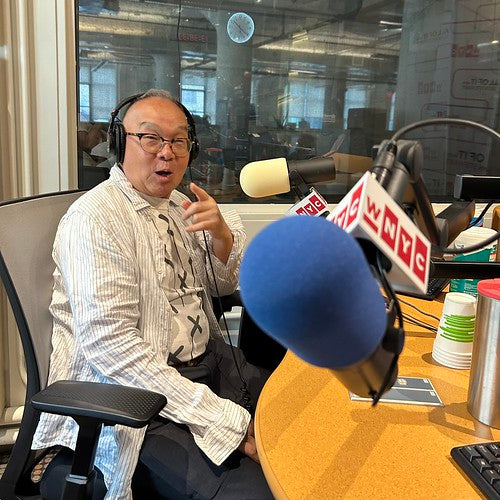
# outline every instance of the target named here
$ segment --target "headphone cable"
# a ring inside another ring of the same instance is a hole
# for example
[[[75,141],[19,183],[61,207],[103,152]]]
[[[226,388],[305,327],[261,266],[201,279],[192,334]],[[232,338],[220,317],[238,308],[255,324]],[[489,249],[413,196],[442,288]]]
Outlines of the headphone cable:
[[[216,294],[216,298],[220,309],[229,345],[230,345],[232,357],[235,365],[238,376],[243,384],[240,390],[242,394],[243,406],[247,411],[251,412],[251,398],[246,381],[244,378],[237,360],[233,344],[231,338],[225,314],[223,309],[222,302],[218,286],[214,268],[209,248],[206,232],[205,230],[202,231],[210,268],[213,279]],[[189,165],[189,174],[191,182],[194,182],[192,175],[191,165]]]
[[[207,239],[206,232],[203,230],[202,232],[212,275],[216,293],[216,297],[220,308],[224,324],[234,363],[239,377],[242,383],[240,390],[243,396],[243,407],[250,412],[251,406],[251,399],[247,384],[241,372],[239,364],[237,361],[225,315],[223,310],[222,303],[218,287],[215,273]],[[179,88],[179,103],[181,98],[182,85],[181,78],[181,55],[179,34],[181,18],[182,0],[179,0],[176,32],[177,36],[178,60]],[[193,182],[191,163],[191,158],[188,166],[190,181]]]

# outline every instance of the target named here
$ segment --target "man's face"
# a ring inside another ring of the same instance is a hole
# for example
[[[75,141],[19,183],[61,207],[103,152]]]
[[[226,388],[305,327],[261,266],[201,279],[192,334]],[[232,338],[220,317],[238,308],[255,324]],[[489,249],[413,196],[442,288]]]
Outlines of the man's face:
[[[126,136],[126,147],[124,159],[122,166],[124,173],[135,189],[147,195],[164,198],[168,198],[173,190],[178,186],[184,175],[190,156],[176,157],[172,151],[170,144],[164,144],[163,148],[156,154],[149,153],[143,150],[138,137],[134,136]],[[134,104],[130,107],[124,118],[123,122],[126,132],[135,133],[154,133],[166,139],[188,138],[187,121],[183,112],[174,102],[158,97],[149,97]]]

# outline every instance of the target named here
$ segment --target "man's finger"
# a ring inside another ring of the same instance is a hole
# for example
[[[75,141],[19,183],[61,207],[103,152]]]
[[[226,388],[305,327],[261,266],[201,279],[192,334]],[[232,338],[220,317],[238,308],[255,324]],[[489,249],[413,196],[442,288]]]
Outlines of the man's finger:
[[[183,219],[186,219],[193,216],[194,214],[199,213],[206,212],[207,210],[207,205],[205,201],[198,201],[196,202],[192,202],[186,207],[183,215]]]
[[[191,182],[190,185],[190,189],[195,195],[198,199],[199,201],[203,201],[209,199],[209,196],[207,192],[193,182]]]
[[[202,221],[202,222],[197,223],[186,227],[185,230],[187,232],[194,232],[206,230],[210,230],[206,227],[206,221]]]

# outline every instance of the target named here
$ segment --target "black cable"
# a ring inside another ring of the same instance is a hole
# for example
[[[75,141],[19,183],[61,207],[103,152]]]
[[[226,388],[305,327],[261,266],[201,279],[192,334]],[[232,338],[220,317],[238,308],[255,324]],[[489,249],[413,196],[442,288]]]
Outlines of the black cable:
[[[487,203],[487,204],[478,217],[477,217],[475,222],[474,223],[471,221],[468,226],[467,229],[478,225],[490,207],[492,206],[493,202],[494,201],[491,201]]]
[[[180,40],[179,36],[180,28],[181,15],[182,5],[182,0],[179,0],[178,13],[177,23],[176,30],[177,43],[178,55],[178,66],[179,84],[178,95],[180,101],[181,99],[181,92],[182,88],[181,77],[181,59]]]
[[[407,322],[433,332],[436,333],[437,331],[437,327],[433,326],[418,319],[412,316],[403,313],[403,319]]]
[[[434,118],[432,119],[422,120],[411,124],[400,129],[391,137],[390,142],[395,142],[408,132],[412,130],[430,125],[439,125],[443,124],[448,125],[461,125],[474,127],[492,135],[498,139],[500,139],[500,134],[494,130],[487,126],[470,120],[455,118]]]
[[[209,248],[206,231],[202,230],[207,255],[215,289],[216,295],[221,312],[222,317],[226,331],[228,341],[231,348],[231,352],[238,376],[243,384],[240,390],[242,393],[243,407],[249,412],[251,408],[251,398],[246,381],[241,372],[239,364],[236,358],[233,344],[231,339],[227,322],[223,309],[222,302],[218,286],[214,268]],[[189,164],[189,174],[191,182],[195,182],[193,180],[191,167]]]
[[[386,294],[391,299],[391,307],[395,308],[399,324],[399,328],[397,334],[400,335],[403,331],[403,317],[398,299],[391,286],[387,278],[385,270],[382,263],[382,253],[377,249],[376,254],[377,271],[382,285]],[[380,389],[376,393],[372,393],[372,406],[375,406],[388,388],[392,375],[396,369],[399,357],[399,352],[395,352],[388,370],[382,382]]]
[[[400,302],[415,309],[416,310],[420,313],[424,315],[432,318],[438,321],[439,323],[440,319],[440,318],[430,313],[428,313],[422,310],[410,302],[407,301],[399,297],[399,302]]]
[[[433,334],[437,334],[437,328],[429,326],[430,325],[423,324],[417,321],[413,321],[412,317],[408,317],[404,316],[406,323],[412,325],[416,326],[423,329],[427,330]]]
[[[500,133],[489,127],[480,123],[465,119],[453,118],[433,118],[430,119],[418,121],[404,127],[395,132],[385,147],[385,151],[397,147],[397,141],[404,135],[410,131],[419,128],[431,125],[461,125],[479,129],[480,130],[491,135],[498,140],[500,137]],[[500,238],[500,230],[496,234],[478,244],[462,249],[457,249],[443,248],[437,245],[432,245],[433,249],[443,253],[454,254],[460,254],[472,252],[479,249]]]
[[[220,308],[230,347],[233,360],[239,377],[243,385],[240,389],[243,395],[243,405],[249,412],[251,407],[251,399],[247,384],[241,372],[239,364],[237,360],[231,338],[229,333],[229,329],[223,309],[222,302],[216,279],[215,272],[208,245],[206,233],[203,229],[203,234],[205,245],[207,250],[207,254],[215,288],[217,300]]]
[[[227,335],[227,337],[231,350],[232,357],[239,377],[242,383],[242,387],[240,389],[243,395],[243,405],[249,412],[251,408],[251,398],[246,381],[241,372],[239,364],[236,358],[234,347],[231,339],[227,322],[223,309],[222,302],[216,279],[215,272],[208,245],[206,233],[203,229],[203,235],[210,267],[213,278],[216,294],[222,317]]]
[[[237,361],[229,331],[227,321],[223,309],[222,302],[218,286],[213,264],[210,253],[206,232],[203,230],[202,232],[212,275],[217,298],[226,331],[228,341],[231,348],[232,357],[235,364],[238,375],[243,385],[241,389],[243,396],[243,405],[248,411],[250,408],[250,395],[248,391],[247,384],[242,375],[239,364]],[[182,4],[182,0],[179,0],[178,13],[176,32],[177,37],[179,84],[179,100],[181,97],[181,55],[179,34],[181,17]],[[190,181],[193,182],[192,170],[191,165],[188,166]]]
[[[381,252],[377,248],[376,253],[376,257],[377,269],[380,280],[385,292],[390,300],[391,300],[391,304],[396,310],[397,315],[399,323],[399,327],[402,328],[403,326],[402,314],[398,299],[391,286],[387,278],[385,270],[382,263],[382,256]]]
[[[463,248],[459,249],[447,248],[443,248],[437,245],[432,245],[433,249],[437,249],[443,253],[454,254],[460,254],[469,253],[480,249],[487,246],[490,243],[499,239],[500,237],[500,231],[497,232],[484,240],[476,244]]]

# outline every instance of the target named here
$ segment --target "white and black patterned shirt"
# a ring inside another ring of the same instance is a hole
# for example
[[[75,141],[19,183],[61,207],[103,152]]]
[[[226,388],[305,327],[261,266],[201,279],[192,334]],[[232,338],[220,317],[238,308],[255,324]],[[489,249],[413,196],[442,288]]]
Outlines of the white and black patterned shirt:
[[[169,364],[174,365],[194,359],[205,352],[209,337],[209,327],[207,317],[202,307],[203,287],[201,282],[197,277],[193,267],[193,261],[188,251],[188,242],[189,234],[176,224],[169,212],[170,204],[173,210],[177,210],[178,206],[173,202],[166,199],[153,197],[141,194],[158,212],[154,222],[160,236],[165,245],[165,257],[166,273],[162,281],[169,302],[173,312],[172,335],[172,341],[168,358]]]
[[[181,376],[167,361],[173,342],[173,311],[162,284],[167,274],[165,244],[159,236],[154,221],[157,211],[135,191],[120,169],[115,164],[108,179],[75,201],[61,221],[54,244],[53,257],[56,264],[51,310],[53,316],[52,351],[48,383],[62,379],[84,380],[135,386],[164,394],[169,401],[159,415],[188,426],[198,446],[216,464],[220,464],[235,450],[245,434],[251,416],[244,408],[213,393],[206,385],[195,383]],[[145,430],[116,425],[104,427],[99,440],[95,464],[102,470],[108,490],[106,499],[131,499],[131,479],[136,466]],[[226,265],[212,254],[212,260],[221,295],[232,293],[237,287],[239,266],[245,235],[239,216],[233,211],[223,214],[235,238],[232,250]],[[31,447],[38,449],[58,445],[75,448],[78,426],[72,418],[42,413]],[[202,301],[211,335],[221,335],[211,307],[210,294],[215,295],[215,288],[207,271],[208,263],[202,234],[192,233],[186,241],[196,277],[203,286]],[[176,225],[181,229],[191,222],[182,220],[183,209],[170,207],[169,214]],[[178,208],[187,197],[174,190],[169,198]]]

